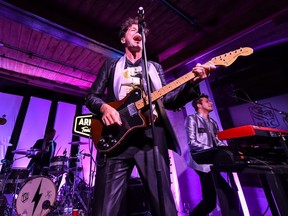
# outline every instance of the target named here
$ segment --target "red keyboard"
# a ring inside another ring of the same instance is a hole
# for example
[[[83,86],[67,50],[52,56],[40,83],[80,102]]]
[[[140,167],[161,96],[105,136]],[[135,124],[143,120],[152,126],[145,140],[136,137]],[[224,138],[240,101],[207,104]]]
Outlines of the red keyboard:
[[[225,130],[222,131],[217,133],[218,138],[221,140],[222,140],[247,137],[254,136],[276,137],[283,136],[287,136],[288,134],[288,130],[277,129],[273,128],[256,126],[252,125],[246,125],[244,126],[236,127]]]

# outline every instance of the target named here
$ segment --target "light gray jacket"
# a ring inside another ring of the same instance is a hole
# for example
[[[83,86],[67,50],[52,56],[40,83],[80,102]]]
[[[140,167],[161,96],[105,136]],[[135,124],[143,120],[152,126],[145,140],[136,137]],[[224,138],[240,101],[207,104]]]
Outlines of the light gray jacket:
[[[186,117],[185,122],[185,126],[187,134],[188,144],[190,152],[194,152],[198,152],[202,150],[212,148],[213,146],[213,142],[214,140],[214,145],[218,146],[222,146],[226,144],[224,143],[217,138],[217,133],[219,130],[217,123],[214,119],[210,118],[208,119],[204,118],[201,114],[197,113],[196,114],[190,115]],[[196,163],[193,159],[190,153],[187,158],[188,158],[187,162],[189,166],[197,170],[204,172],[209,172],[210,170],[210,165],[205,165],[207,164],[201,165]]]

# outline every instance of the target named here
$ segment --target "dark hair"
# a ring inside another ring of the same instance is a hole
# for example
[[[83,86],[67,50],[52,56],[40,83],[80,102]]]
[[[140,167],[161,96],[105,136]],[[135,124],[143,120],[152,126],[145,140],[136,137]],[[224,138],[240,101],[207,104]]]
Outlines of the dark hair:
[[[48,128],[45,133],[47,136],[47,134],[56,133],[56,130],[53,128]]]
[[[139,22],[138,21],[138,17],[134,17],[136,18],[129,18],[125,21],[122,24],[120,29],[119,34],[120,39],[125,36],[126,33],[129,27],[130,27],[134,24],[137,24],[137,26]],[[149,31],[146,27],[146,25],[144,22],[144,30],[143,28],[146,38],[147,36]]]
[[[207,98],[208,100],[209,96],[205,94],[201,94],[201,95],[192,101],[192,106],[194,107],[195,111],[199,111],[198,110],[197,104],[202,104],[202,98]]]

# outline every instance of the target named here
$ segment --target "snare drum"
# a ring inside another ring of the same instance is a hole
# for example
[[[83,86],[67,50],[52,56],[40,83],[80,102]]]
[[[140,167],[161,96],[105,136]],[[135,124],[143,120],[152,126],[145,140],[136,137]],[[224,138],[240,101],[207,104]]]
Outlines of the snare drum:
[[[27,182],[23,186],[20,190],[17,196],[16,203],[16,210],[19,215],[32,215],[43,216],[47,215],[50,211],[56,199],[56,192],[57,192],[55,184],[48,178],[43,176],[38,176],[36,177],[29,178]]]
[[[49,174],[52,175],[60,175],[66,173],[68,169],[68,158],[65,156],[56,156],[51,159],[49,167]]]

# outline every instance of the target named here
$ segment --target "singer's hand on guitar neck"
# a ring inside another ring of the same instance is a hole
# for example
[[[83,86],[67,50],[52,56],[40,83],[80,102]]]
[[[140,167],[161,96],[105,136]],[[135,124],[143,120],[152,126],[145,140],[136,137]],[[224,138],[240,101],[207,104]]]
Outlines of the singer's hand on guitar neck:
[[[203,65],[199,63],[197,63],[195,67],[194,67],[192,71],[195,75],[195,79],[194,77],[191,81],[192,84],[195,84],[201,81],[209,76],[212,70],[216,69],[216,66],[211,62],[206,63],[208,64],[203,64]]]
[[[119,113],[116,109],[111,106],[107,104],[103,104],[100,109],[100,110],[102,114],[102,122],[107,126],[114,124],[122,125],[121,119]]]

